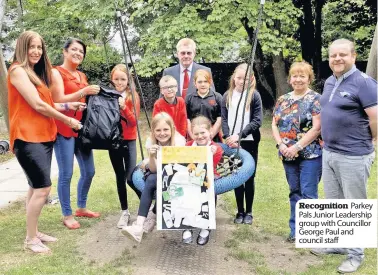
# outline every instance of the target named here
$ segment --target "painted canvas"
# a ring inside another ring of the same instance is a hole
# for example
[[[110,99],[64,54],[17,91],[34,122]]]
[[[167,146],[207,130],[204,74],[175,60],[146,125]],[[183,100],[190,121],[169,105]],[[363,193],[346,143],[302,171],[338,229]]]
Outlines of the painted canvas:
[[[164,146],[158,151],[157,166],[157,191],[156,195],[157,209],[157,230],[171,230],[196,228],[207,229],[215,229],[216,225],[215,218],[215,204],[214,181],[211,147],[205,146],[177,147],[170,147]]]

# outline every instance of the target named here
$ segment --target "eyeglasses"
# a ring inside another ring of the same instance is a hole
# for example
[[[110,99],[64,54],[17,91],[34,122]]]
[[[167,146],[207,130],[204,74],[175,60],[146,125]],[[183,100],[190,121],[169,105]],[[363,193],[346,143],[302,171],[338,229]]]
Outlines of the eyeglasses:
[[[187,51],[188,52],[183,51],[179,52],[181,54],[179,55],[185,56],[186,55],[190,56],[194,53],[193,52]]]
[[[177,85],[173,85],[169,86],[165,86],[160,88],[160,90],[169,90],[173,89],[177,87]]]

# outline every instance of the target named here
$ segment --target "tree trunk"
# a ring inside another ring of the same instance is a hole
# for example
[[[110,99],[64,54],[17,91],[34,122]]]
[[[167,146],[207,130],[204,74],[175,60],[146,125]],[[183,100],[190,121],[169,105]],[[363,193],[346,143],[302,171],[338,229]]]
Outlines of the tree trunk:
[[[274,77],[276,85],[276,99],[280,97],[282,95],[286,93],[290,90],[290,88],[287,81],[287,74],[282,52],[280,52],[280,54],[276,56],[273,56],[273,69]]]
[[[3,55],[2,49],[2,45],[0,42],[0,107],[3,113],[4,119],[5,120],[8,131],[9,131],[9,126],[8,107],[8,95],[6,78],[7,76],[7,72]],[[4,22],[4,17],[6,5],[6,0],[0,0],[0,35],[1,35],[3,20]]]
[[[322,56],[322,10],[325,3],[325,0],[317,0],[315,5],[315,25],[314,44],[315,42],[314,56],[313,65],[317,81],[320,81],[320,77],[321,73],[320,72],[321,68]]]
[[[276,86],[276,99],[280,97],[282,95],[288,92],[290,88],[287,82],[287,73],[285,64],[282,49],[278,55],[274,55],[272,59],[272,63],[274,78]],[[281,21],[279,20],[274,20],[274,29],[279,31],[279,36],[281,36]],[[277,0],[274,1],[277,2]]]
[[[299,23],[299,32],[302,54],[302,58],[311,64],[313,64],[313,60],[315,53],[314,25],[313,19],[312,6],[311,0],[293,1],[293,4],[297,7],[302,9],[303,16],[298,19]]]
[[[366,74],[370,76],[376,80],[378,79],[377,62],[377,55],[378,31],[378,25],[377,23],[375,30],[373,41],[372,40],[372,45],[370,51],[367,65]]]

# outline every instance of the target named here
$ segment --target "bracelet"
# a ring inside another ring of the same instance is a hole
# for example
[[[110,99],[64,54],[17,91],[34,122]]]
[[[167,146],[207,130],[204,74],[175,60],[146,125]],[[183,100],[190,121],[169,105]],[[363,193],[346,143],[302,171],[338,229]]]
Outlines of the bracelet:
[[[80,95],[79,99],[82,99],[85,95],[86,94],[82,91],[80,91]]]
[[[299,151],[304,149],[302,145],[298,142],[293,145],[299,150]]]
[[[70,110],[69,109],[68,103],[64,103],[65,112],[66,111]]]

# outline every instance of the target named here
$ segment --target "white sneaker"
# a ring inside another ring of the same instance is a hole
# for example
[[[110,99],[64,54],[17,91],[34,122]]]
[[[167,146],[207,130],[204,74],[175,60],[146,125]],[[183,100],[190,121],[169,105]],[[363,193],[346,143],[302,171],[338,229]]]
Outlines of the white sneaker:
[[[145,233],[149,233],[152,232],[156,224],[156,214],[155,214],[151,211],[149,211],[146,219],[143,225],[143,229]]]
[[[133,223],[132,226],[126,226],[121,230],[122,234],[126,236],[131,237],[136,240],[136,241],[140,243],[142,239],[143,233],[143,226],[139,225],[138,225],[135,223]]]
[[[130,218],[130,214],[128,210],[124,210],[122,211],[121,212],[121,216],[117,224],[117,228],[121,229],[126,226],[127,226]]]

